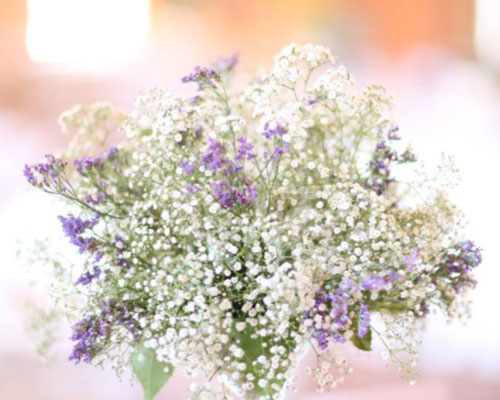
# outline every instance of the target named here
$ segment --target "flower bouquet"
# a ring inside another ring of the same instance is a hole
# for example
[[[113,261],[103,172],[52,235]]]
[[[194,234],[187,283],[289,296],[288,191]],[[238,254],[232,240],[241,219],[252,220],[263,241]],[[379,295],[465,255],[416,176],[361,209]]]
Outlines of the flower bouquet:
[[[25,167],[24,174],[31,185],[62,198],[68,209],[59,217],[63,230],[80,254],[77,265],[61,269],[59,300],[72,305],[66,315],[72,322],[74,348],[69,358],[77,363],[109,364],[120,373],[131,369],[144,388],[144,398],[152,400],[178,367],[197,380],[192,386],[193,397],[281,399],[287,387],[293,386],[299,360],[306,351],[315,351],[317,366],[305,370],[316,382],[320,391],[336,387],[351,370],[340,350],[348,343],[363,351],[371,351],[373,341],[378,341],[385,356],[411,381],[418,350],[418,326],[428,313],[439,308],[449,319],[467,314],[466,291],[476,284],[471,273],[481,261],[480,249],[472,242],[462,238],[463,216],[447,199],[440,178],[457,172],[447,158],[436,176],[420,174],[418,161],[387,116],[390,104],[381,87],[371,86],[357,94],[351,75],[344,67],[336,64],[329,50],[320,46],[291,44],[277,54],[272,71],[237,91],[227,85],[237,59],[220,60],[213,68],[197,68],[181,80],[199,85],[195,96],[177,96],[160,89],[149,90],[137,100],[135,109],[127,115],[102,103],[72,109],[61,116],[62,129],[75,135],[68,151],[59,158],[49,155],[45,162]],[[110,137],[117,132],[123,134],[118,146],[109,147]]]

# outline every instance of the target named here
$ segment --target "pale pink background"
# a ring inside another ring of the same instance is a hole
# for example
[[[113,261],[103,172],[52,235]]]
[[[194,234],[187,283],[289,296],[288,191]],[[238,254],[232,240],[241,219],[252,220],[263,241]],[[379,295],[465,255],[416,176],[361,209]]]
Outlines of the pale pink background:
[[[56,228],[50,200],[28,189],[21,172],[24,162],[35,162],[47,153],[64,146],[69,139],[59,133],[56,123],[59,112],[76,104],[105,99],[128,110],[140,90],[153,85],[162,85],[179,94],[186,89],[178,80],[194,66],[237,51],[242,55],[242,69],[250,69],[261,63],[270,63],[272,54],[289,41],[312,41],[332,46],[339,59],[353,71],[359,83],[383,83],[395,99],[394,115],[404,136],[412,139],[417,151],[432,162],[442,150],[455,154],[463,172],[463,183],[454,193],[455,199],[471,219],[470,234],[484,249],[484,263],[478,272],[479,285],[474,295],[473,316],[468,326],[448,325],[439,317],[429,318],[419,367],[422,377],[411,388],[390,368],[386,368],[378,354],[353,354],[350,359],[356,370],[341,389],[329,394],[317,395],[306,378],[299,379],[299,393],[288,395],[290,399],[443,399],[500,399],[500,323],[498,315],[498,284],[500,280],[498,234],[500,224],[498,183],[500,139],[500,66],[475,55],[473,32],[475,2],[438,0],[396,2],[356,0],[356,7],[347,7],[348,1],[210,1],[182,0],[153,2],[152,35],[143,54],[135,60],[103,74],[87,73],[76,68],[36,64],[29,60],[24,41],[26,18],[25,2],[20,0],[0,0],[0,350],[0,400],[140,399],[140,389],[126,380],[120,383],[112,373],[84,366],[74,366],[66,361],[69,345],[66,340],[57,348],[59,356],[46,367],[37,359],[32,340],[26,329],[28,317],[25,304],[29,301],[42,302],[44,297],[28,282],[43,280],[43,271],[26,270],[15,258],[16,239],[28,239]],[[187,384],[181,373],[177,374],[158,399],[181,399],[186,397]],[[500,54],[500,43],[493,41],[491,52]],[[500,20],[499,7],[492,9]],[[69,334],[63,330],[60,335],[64,340]]]

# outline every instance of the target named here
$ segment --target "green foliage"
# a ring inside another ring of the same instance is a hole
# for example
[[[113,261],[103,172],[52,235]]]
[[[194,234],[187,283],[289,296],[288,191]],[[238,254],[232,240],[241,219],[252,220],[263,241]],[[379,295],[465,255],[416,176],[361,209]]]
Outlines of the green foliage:
[[[370,327],[367,332],[361,339],[358,335],[357,330],[357,328],[355,334],[352,336],[351,341],[354,345],[356,347],[361,350],[366,351],[371,351],[372,349],[371,345],[372,343],[372,331]]]
[[[280,345],[285,347],[288,354],[295,350],[295,343],[291,340],[284,340],[276,341],[276,337],[268,337],[254,336],[254,329],[248,325],[245,330],[235,334],[235,338],[245,354],[243,360],[246,364],[245,374],[250,373],[255,377],[254,384],[255,384],[254,393],[260,396],[265,396],[269,398],[273,395],[281,391],[286,381],[286,380],[277,378],[269,379],[269,369],[256,361],[260,356],[264,356],[269,361],[273,355],[270,350],[273,345]],[[269,383],[264,387],[259,387],[259,379],[264,379]],[[288,370],[285,368],[281,368],[276,371],[283,374]],[[274,385],[277,389],[273,389]]]
[[[132,353],[130,359],[134,373],[143,388],[144,394],[144,400],[153,400],[156,395],[171,377],[174,371],[173,364],[160,362],[156,358],[154,350],[141,346],[137,350]]]

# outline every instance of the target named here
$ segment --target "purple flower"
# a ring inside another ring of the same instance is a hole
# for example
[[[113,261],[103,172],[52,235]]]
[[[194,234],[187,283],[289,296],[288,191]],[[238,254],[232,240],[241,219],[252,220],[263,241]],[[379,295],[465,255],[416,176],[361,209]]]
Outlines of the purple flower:
[[[229,176],[235,175],[241,171],[243,170],[243,166],[234,163],[228,160],[226,160],[227,166],[223,171],[224,175]]]
[[[384,140],[377,142],[376,145],[376,149],[379,150],[383,150],[387,148],[387,146]]]
[[[361,285],[363,289],[372,291],[373,290],[378,290],[382,288],[387,285],[388,282],[384,279],[377,276],[370,276],[365,279]]]
[[[117,157],[118,149],[114,146],[110,148],[105,156],[100,156],[92,157],[86,156],[81,159],[77,159],[73,160],[73,164],[76,168],[80,174],[84,175],[89,172],[93,169],[101,170],[104,166],[106,162],[115,160]]]
[[[353,328],[353,324],[356,320],[358,325],[354,327],[357,331],[358,337],[362,338],[369,332],[370,326],[370,315],[368,306],[361,302],[358,309],[352,302],[353,294],[361,290],[352,280],[346,280],[330,293],[324,289],[320,290],[315,297],[315,305],[305,313],[305,318],[312,320],[311,333],[312,338],[316,339],[319,347],[324,350],[328,347],[330,341],[341,343],[345,343],[344,333],[349,329]],[[372,280],[382,284],[384,280]],[[356,319],[352,317],[354,311],[357,315]]]
[[[322,97],[317,96],[313,96],[311,97],[307,100],[307,104],[310,105],[312,105],[318,102],[321,98]]]
[[[282,136],[288,132],[286,128],[278,123],[271,124],[270,122],[266,122],[264,126],[264,133],[263,131],[264,136],[268,139],[272,138],[274,136]]]
[[[115,158],[118,151],[116,147],[114,146],[108,150],[107,156],[106,154],[106,159],[109,160]]]
[[[350,297],[346,287],[340,287],[333,293],[328,293],[322,290],[315,296],[315,304],[311,309],[306,312],[306,318],[313,320],[312,329],[312,336],[317,342],[319,347],[323,350],[327,348],[330,340],[341,343],[345,343],[345,339],[342,335],[351,323],[352,321],[349,315],[349,301]]]
[[[85,198],[85,202],[88,204],[94,205],[99,204],[104,201],[105,197],[106,194],[103,192],[99,192],[95,195],[87,195]]]
[[[397,155],[387,144],[384,140],[379,140],[376,145],[376,148],[372,159],[370,163],[371,177],[369,185],[378,195],[382,195],[386,191],[393,180],[390,175],[390,165],[392,161],[397,159]]]
[[[256,201],[258,197],[258,189],[256,185],[252,186],[248,184],[246,184],[246,188],[245,201],[241,201],[242,203],[247,204],[252,203]]]
[[[283,141],[282,142],[281,146],[276,146],[274,150],[273,154],[271,157],[273,161],[273,162],[277,162],[280,157],[287,152],[288,152],[288,143],[287,143]]]
[[[221,80],[219,73],[215,69],[197,66],[195,67],[193,72],[183,77],[181,81],[185,83],[193,82],[198,84],[198,89],[200,90],[208,86],[215,87],[214,81],[219,83]]]
[[[280,144],[275,147],[271,158],[273,162],[277,162],[282,155],[288,151],[288,143],[281,139],[288,131],[286,127],[278,123],[274,123],[266,122],[264,126],[264,131],[263,133],[266,138],[269,139],[276,136],[280,138]],[[266,159],[268,157],[267,152],[265,155]]]
[[[482,262],[482,252],[480,248],[471,241],[467,240],[458,243],[444,250],[440,260],[442,260],[438,266],[438,273],[443,276],[451,280],[456,289],[459,291],[464,287],[470,286],[474,286],[476,282],[471,276],[472,271]]]
[[[101,260],[103,255],[102,252],[98,251],[95,256],[93,263],[95,264],[99,262]]]
[[[358,337],[361,338],[365,336],[368,332],[370,327],[370,314],[368,309],[368,305],[362,304],[359,309],[358,324]]]
[[[237,54],[233,54],[232,56],[225,58],[218,59],[215,63],[215,68],[221,72],[228,72],[232,71],[238,62],[238,56]]]
[[[419,250],[417,246],[415,246],[412,251],[412,252],[410,256],[406,256],[403,258],[403,262],[408,269],[412,270],[417,267],[418,252]]]
[[[25,165],[23,172],[24,175],[30,184],[43,188],[47,190],[54,189],[53,185],[62,185],[60,176],[67,164],[66,162],[59,158],[56,158],[51,155],[45,155],[47,162],[31,165]],[[37,180],[37,173],[41,181]]]
[[[104,346],[100,343],[101,340],[109,338],[109,329],[105,322],[96,316],[92,317],[88,317],[72,326],[73,334],[70,339],[76,343],[69,358],[70,361],[74,360],[77,365],[81,360],[87,363],[91,361]]]
[[[37,185],[38,184],[33,171],[32,167],[27,164],[26,164],[23,171],[24,175],[30,184],[35,185]]]
[[[401,163],[412,162],[416,162],[417,160],[416,156],[413,152],[408,149],[401,155],[400,156],[399,162]]]
[[[200,164],[209,169],[213,171],[219,170],[227,161],[221,156],[225,153],[226,149],[221,143],[209,137],[209,144],[207,152],[201,155],[200,160]]]
[[[193,173],[196,168],[196,164],[194,163],[190,163],[186,161],[181,161],[180,164],[184,169],[186,175],[190,175]]]
[[[59,171],[68,164],[59,158],[55,158],[54,156],[49,154],[45,156],[47,162],[45,163],[36,164],[34,167],[35,170],[41,174],[49,175],[54,178],[57,177]]]
[[[92,169],[96,168],[97,169],[102,169],[103,166],[105,161],[100,157],[99,156],[95,157],[88,157],[88,156],[81,159],[74,159],[73,164],[76,168],[80,174],[84,175]]]
[[[399,140],[402,138],[396,133],[399,131],[399,127],[395,126],[393,126],[390,130],[387,135],[387,138],[390,140]]]
[[[370,162],[370,178],[367,180],[366,185],[375,191],[379,196],[386,192],[389,186],[394,180],[391,176],[391,162],[406,163],[416,161],[416,157],[410,150],[406,150],[403,154],[399,155],[389,145],[383,138],[383,133],[379,132],[380,137],[376,145],[375,151]],[[395,133],[400,129],[397,127],[392,127],[387,134],[387,139],[391,141],[398,140],[401,138]]]
[[[189,195],[195,192],[198,192],[200,189],[198,185],[190,183],[188,183],[186,187],[186,191],[188,195]]]
[[[197,95],[195,96],[194,96],[189,99],[189,103],[192,105],[194,105],[198,104],[201,100],[201,96]]]
[[[375,160],[374,163],[375,168],[380,172],[378,173],[384,173],[382,174],[388,175],[389,173],[389,167],[388,163],[385,162],[380,160]]]
[[[391,270],[390,270],[387,275],[388,278],[390,282],[394,282],[400,279],[401,277],[400,275]]]
[[[240,137],[239,140],[239,146],[237,156],[234,158],[237,160],[250,160],[256,157],[256,154],[252,153],[252,151],[254,147],[254,145],[248,141],[246,137]]]
[[[70,239],[71,243],[75,245],[79,248],[79,252],[82,253],[86,251],[94,251],[96,244],[94,238],[85,238],[81,235],[88,229],[94,227],[97,223],[99,219],[99,215],[95,214],[94,218],[88,220],[84,220],[78,217],[74,217],[74,216],[70,214],[66,217],[60,216],[57,218],[61,221],[63,229],[65,233]]]
[[[251,186],[247,181],[245,176],[244,178],[244,189],[240,190],[234,187],[230,186],[226,180],[212,184],[212,191],[215,197],[223,209],[229,209],[233,207],[237,204],[244,205],[248,205],[254,202],[258,198],[257,186]]]
[[[88,363],[98,355],[105,347],[110,338],[112,330],[123,326],[133,337],[135,343],[139,343],[141,336],[141,329],[138,323],[127,306],[121,305],[114,301],[102,302],[100,313],[85,318],[72,326],[73,333],[70,339],[75,343],[71,354],[69,358],[70,361],[74,360],[76,364],[82,361]]]
[[[123,257],[123,254],[125,250],[126,246],[125,240],[120,236],[116,234],[114,245],[116,249],[115,254],[116,265],[126,269],[129,269],[131,265],[130,262]]]
[[[225,168],[223,171],[226,176],[234,175],[242,170],[242,166],[238,165],[227,159],[223,158],[223,154],[226,152],[226,148],[219,142],[211,138],[210,137],[208,149],[205,153],[201,155],[200,160],[200,164],[205,167],[215,172],[221,169],[225,166]]]
[[[231,187],[226,180],[221,182],[212,184],[212,190],[215,197],[218,201],[223,209],[228,209],[232,208],[236,201],[236,189]]]
[[[95,267],[93,272],[87,272],[81,276],[80,277],[75,283],[75,285],[79,285],[80,284],[84,286],[89,284],[90,283],[95,279],[99,278],[101,274],[101,270],[99,267]]]

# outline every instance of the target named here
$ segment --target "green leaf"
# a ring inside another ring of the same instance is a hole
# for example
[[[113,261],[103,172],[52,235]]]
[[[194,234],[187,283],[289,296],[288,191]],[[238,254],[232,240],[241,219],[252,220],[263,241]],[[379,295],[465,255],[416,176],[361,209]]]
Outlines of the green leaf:
[[[271,388],[271,384],[277,384],[281,391],[286,380],[276,378],[268,379],[268,370],[256,362],[259,356],[264,355],[268,359],[272,357],[270,350],[271,345],[276,344],[281,344],[289,354],[294,351],[296,346],[292,340],[282,340],[277,343],[273,342],[274,337],[263,337],[252,338],[255,331],[251,326],[247,326],[244,331],[235,333],[234,336],[237,341],[238,345],[242,348],[245,353],[243,360],[247,367],[244,373],[251,373],[255,378],[255,385],[254,392],[259,396],[265,396],[270,397],[276,394],[277,390]],[[261,388],[257,382],[262,378],[268,380],[269,384],[266,388]],[[277,372],[285,373],[287,369],[281,368]]]
[[[361,339],[358,335],[357,330],[351,339],[352,343],[359,349],[365,351],[370,351],[372,350],[371,346],[372,338],[372,331],[370,327],[367,332]]]
[[[168,363],[159,362],[156,357],[154,350],[145,347],[142,345],[132,353],[130,358],[133,370],[135,375],[142,386],[144,393],[144,400],[153,400],[156,395],[170,378],[174,372],[174,368],[172,364]]]

